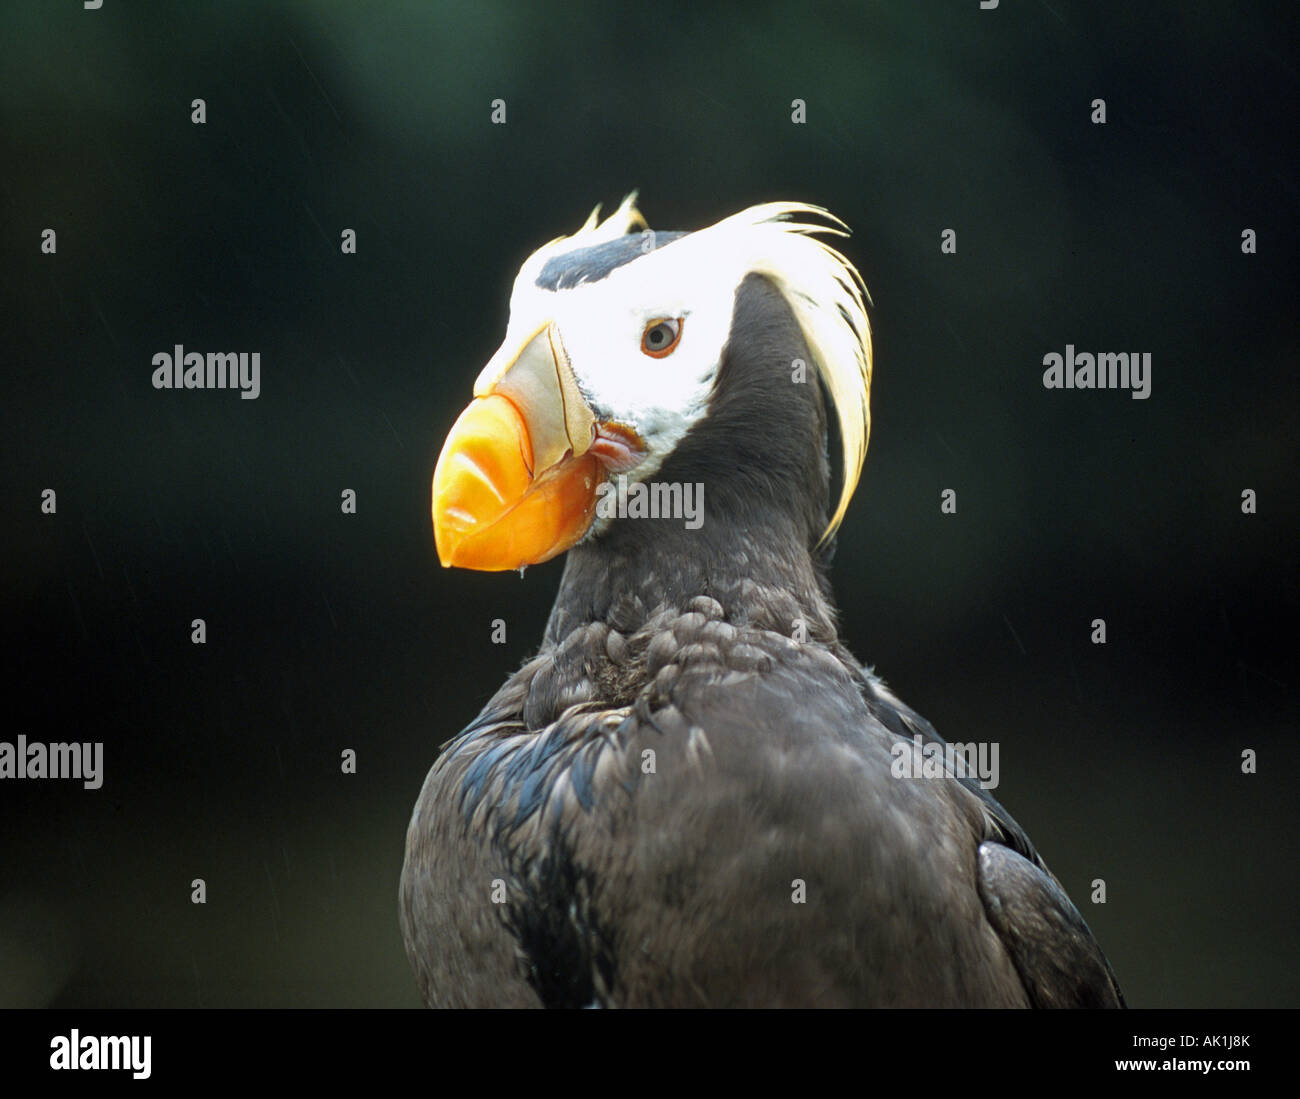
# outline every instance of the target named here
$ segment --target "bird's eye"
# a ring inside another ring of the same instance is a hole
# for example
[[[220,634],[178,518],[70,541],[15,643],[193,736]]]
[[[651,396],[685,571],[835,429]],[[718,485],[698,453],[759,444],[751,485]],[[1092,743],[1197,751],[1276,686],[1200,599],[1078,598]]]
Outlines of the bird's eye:
[[[681,319],[656,319],[649,322],[644,329],[641,345],[642,352],[652,357],[660,358],[670,354],[676,347],[681,337],[682,323]]]

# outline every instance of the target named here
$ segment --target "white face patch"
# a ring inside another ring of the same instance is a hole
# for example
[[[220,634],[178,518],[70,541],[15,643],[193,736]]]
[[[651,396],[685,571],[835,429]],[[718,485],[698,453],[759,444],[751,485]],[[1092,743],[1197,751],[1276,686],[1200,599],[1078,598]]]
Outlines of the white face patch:
[[[839,526],[858,482],[869,436],[872,357],[865,285],[850,261],[822,238],[847,236],[847,227],[823,208],[796,202],[774,202],[754,206],[635,258],[594,281],[552,291],[535,285],[549,261],[576,250],[632,238],[646,226],[632,194],[602,223],[598,207],[576,233],[547,242],[525,261],[515,281],[506,340],[480,375],[474,393],[482,396],[539,330],[552,323],[563,344],[578,386],[599,418],[633,428],[649,446],[649,455],[630,475],[639,481],[648,478],[706,411],[729,332],[736,289],[749,273],[767,277],[784,297],[802,331],[818,375],[827,387],[838,421],[843,449],[843,481],[839,500],[822,540]],[[658,359],[640,350],[646,324],[661,320],[681,320],[681,339],[671,353]]]
[[[633,428],[648,446],[648,458],[629,475],[638,481],[658,468],[691,426],[705,415],[729,332],[736,288],[743,274],[735,270],[699,264],[687,249],[677,250],[684,238],[630,261],[599,280],[551,292],[520,280],[512,297],[510,331],[526,332],[549,320],[555,323],[579,387],[599,421],[611,421]],[[653,358],[642,350],[642,338],[647,326],[664,319],[682,321],[680,341],[668,355]]]

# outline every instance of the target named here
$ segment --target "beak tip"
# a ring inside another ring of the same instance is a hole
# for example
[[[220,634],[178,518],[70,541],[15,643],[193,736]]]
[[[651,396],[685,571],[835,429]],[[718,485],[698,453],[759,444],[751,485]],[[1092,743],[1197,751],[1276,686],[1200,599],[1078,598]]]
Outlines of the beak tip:
[[[494,394],[476,398],[451,428],[433,476],[431,506],[437,555],[443,567],[488,571],[512,570],[546,561],[575,544],[588,529],[594,516],[598,462],[591,450],[575,457],[566,445],[566,453],[549,466],[536,462],[528,423],[515,404],[504,396]]]

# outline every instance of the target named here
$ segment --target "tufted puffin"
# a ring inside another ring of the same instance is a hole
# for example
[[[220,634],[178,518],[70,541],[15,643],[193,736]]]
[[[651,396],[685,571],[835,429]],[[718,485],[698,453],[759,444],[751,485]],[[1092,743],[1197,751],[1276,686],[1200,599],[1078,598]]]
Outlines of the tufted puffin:
[[[515,280],[505,340],[478,377],[471,403],[451,428],[433,474],[432,509],[437,553],[443,566],[508,571],[568,554],[540,648],[437,755],[410,818],[399,897],[403,940],[425,1003],[445,1007],[1120,1007],[1124,999],[1106,958],[1079,913],[1021,828],[959,757],[934,770],[898,765],[946,742],[841,643],[828,574],[836,533],[858,481],[867,444],[872,360],[864,284],[852,263],[826,239],[847,236],[845,225],[822,208],[794,202],[760,204],[696,232],[651,232],[630,196],[603,222],[598,207],[576,233],[547,242],[527,259]],[[842,451],[836,494],[829,452],[832,427]]]

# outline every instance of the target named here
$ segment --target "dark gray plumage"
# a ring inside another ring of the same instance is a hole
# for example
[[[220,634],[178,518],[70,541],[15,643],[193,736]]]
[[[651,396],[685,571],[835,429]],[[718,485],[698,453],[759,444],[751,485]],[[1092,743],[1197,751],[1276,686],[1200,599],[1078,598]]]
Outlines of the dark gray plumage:
[[[664,481],[705,482],[707,520],[699,531],[684,531],[679,520],[616,521],[601,537],[572,548],[540,652],[504,685],[472,725],[447,745],[428,775],[410,824],[401,890],[402,931],[424,1000],[437,1006],[1122,1006],[1118,985],[1088,928],[1011,816],[973,781],[894,779],[890,747],[917,734],[938,741],[930,725],[891,695],[838,641],[827,575],[830,553],[813,551],[826,522],[830,475],[825,453],[826,417],[817,385],[790,386],[786,364],[809,353],[785,300],[766,280],[752,275],[737,292],[732,331],[707,417],[683,439],[657,476]],[[806,903],[791,903],[795,879],[805,882]],[[796,618],[806,623],[807,641],[790,639]]]
[[[680,231],[649,233],[648,235],[633,233],[613,240],[590,246],[575,248],[553,257],[544,264],[535,281],[538,287],[550,290],[560,290],[605,278],[612,272],[643,255],[688,234]]]

